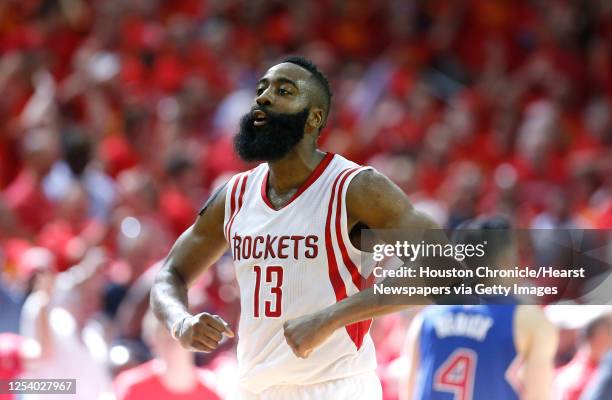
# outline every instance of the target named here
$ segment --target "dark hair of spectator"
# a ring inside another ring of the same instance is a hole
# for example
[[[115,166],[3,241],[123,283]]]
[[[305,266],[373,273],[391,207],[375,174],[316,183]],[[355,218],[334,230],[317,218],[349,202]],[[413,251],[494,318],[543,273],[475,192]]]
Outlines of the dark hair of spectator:
[[[612,330],[612,321],[610,320],[611,316],[607,314],[605,314],[591,320],[584,328],[582,333],[582,337],[583,341],[587,341],[593,338],[601,329],[605,329]]]
[[[486,246],[485,255],[477,260],[478,265],[495,265],[498,258],[513,242],[512,238],[511,223],[506,217],[499,215],[494,216],[482,217],[465,221],[458,226],[454,231],[452,237],[452,242],[456,244],[470,244],[475,245],[487,242]],[[466,259],[468,266],[470,260]]]

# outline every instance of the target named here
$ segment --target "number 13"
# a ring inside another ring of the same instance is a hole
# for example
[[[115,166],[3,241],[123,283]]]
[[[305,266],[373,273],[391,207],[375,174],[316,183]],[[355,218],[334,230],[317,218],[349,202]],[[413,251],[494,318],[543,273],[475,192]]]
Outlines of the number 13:
[[[274,295],[274,301],[264,301],[264,313],[266,317],[281,317],[282,297],[283,269],[281,266],[269,266],[265,268],[265,283],[270,284],[275,283],[270,286],[270,293]],[[262,275],[262,270],[260,266],[255,265],[254,270],[256,277],[254,296],[254,318],[260,318],[260,291]],[[273,275],[277,276],[273,280]]]

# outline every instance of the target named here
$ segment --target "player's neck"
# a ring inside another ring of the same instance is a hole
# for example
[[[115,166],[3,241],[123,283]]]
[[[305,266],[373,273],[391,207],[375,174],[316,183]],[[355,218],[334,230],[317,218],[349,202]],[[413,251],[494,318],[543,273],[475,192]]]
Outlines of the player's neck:
[[[280,194],[287,193],[300,187],[308,178],[323,159],[325,157],[325,153],[315,148],[309,149],[299,148],[292,149],[285,157],[277,161],[268,163],[270,170],[268,183],[269,187],[273,189],[275,193]]]

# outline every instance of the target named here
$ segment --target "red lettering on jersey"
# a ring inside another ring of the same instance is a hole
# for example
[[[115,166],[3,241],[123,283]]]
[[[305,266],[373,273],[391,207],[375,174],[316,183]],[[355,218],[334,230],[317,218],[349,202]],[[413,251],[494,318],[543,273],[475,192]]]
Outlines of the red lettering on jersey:
[[[242,257],[245,259],[249,259],[251,256],[253,240],[251,236],[246,236],[243,238],[242,249]]]
[[[305,241],[305,245],[308,249],[310,249],[305,252],[305,257],[310,258],[316,258],[318,254],[318,237],[314,235],[310,235],[308,236],[307,236]]]
[[[299,242],[305,238],[304,236],[299,236],[295,235],[290,237],[293,241],[294,243],[294,259],[296,259],[296,261],[299,257]]]
[[[264,241],[264,239],[262,236],[258,236],[254,239],[252,255],[255,258],[261,258],[262,256],[262,252],[260,249],[258,252],[258,242],[262,243],[263,245]]]
[[[287,253],[286,255],[283,251],[290,246],[288,245],[290,244],[286,244],[286,241],[289,240],[289,236],[282,236],[279,238],[278,253],[277,251],[278,257],[283,259],[288,258]]]
[[[240,259],[241,253],[240,255],[241,247],[240,249],[241,241],[241,237],[236,234],[235,234],[233,238],[233,259],[236,260],[240,260]]]
[[[282,298],[283,268],[280,266],[269,266],[266,270],[266,283],[273,284],[273,273],[275,276],[276,281],[270,289],[271,294],[275,296],[276,301],[272,309],[272,301],[265,301],[265,315],[268,317],[281,317]]]
[[[267,259],[271,257],[274,258],[276,257],[273,246],[278,238],[277,236],[271,237],[270,235],[266,235],[266,242],[265,253],[264,258]]]
[[[317,257],[318,253],[318,243],[319,239],[317,235],[301,236],[297,235],[289,236],[276,236],[266,235],[266,237],[260,236],[253,237],[248,235],[244,236],[240,236],[236,233],[232,238],[233,259],[239,261],[253,258],[258,259],[262,258],[265,259],[275,258],[288,259],[292,253],[294,259],[298,259],[302,256],[312,259]],[[299,244],[304,241],[304,248]],[[290,250],[293,245],[293,251]]]

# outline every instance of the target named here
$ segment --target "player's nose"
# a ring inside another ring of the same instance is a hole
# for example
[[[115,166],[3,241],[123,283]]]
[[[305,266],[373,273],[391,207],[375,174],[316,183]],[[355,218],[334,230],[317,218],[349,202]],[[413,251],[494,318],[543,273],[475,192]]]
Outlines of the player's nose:
[[[256,103],[260,106],[267,106],[272,105],[272,100],[270,96],[270,92],[268,88],[261,93],[261,94],[256,97]]]

